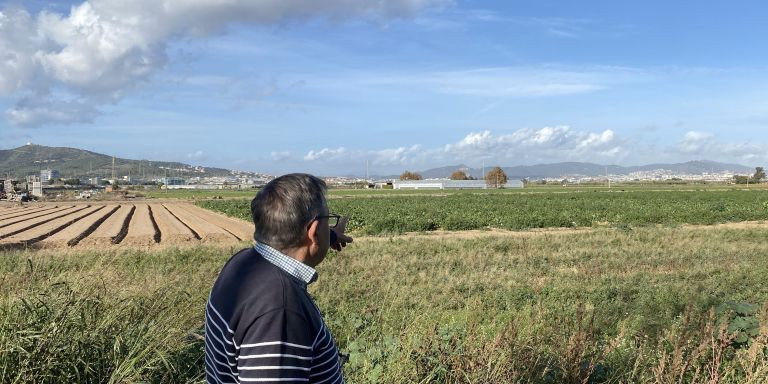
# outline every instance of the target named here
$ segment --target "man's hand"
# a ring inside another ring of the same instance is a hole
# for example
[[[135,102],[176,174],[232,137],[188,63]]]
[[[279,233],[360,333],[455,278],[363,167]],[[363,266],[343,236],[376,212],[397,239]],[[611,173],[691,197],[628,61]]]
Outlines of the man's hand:
[[[337,251],[341,251],[347,244],[353,242],[353,238],[345,234],[346,228],[349,218],[347,217],[341,217],[336,227],[330,229],[335,232],[336,236],[336,242],[330,245],[331,248]]]

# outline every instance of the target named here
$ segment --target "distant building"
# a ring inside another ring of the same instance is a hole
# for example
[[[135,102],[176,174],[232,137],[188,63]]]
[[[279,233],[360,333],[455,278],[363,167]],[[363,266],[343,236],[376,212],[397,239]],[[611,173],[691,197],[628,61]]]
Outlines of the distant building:
[[[31,189],[31,193],[33,196],[42,197],[43,193],[42,182],[38,181],[35,181],[31,183],[32,188]]]
[[[40,181],[43,183],[47,183],[52,179],[59,179],[60,175],[59,171],[55,170],[49,170],[41,170],[40,173]]]
[[[185,185],[185,179],[177,177],[165,177],[163,181],[164,185],[168,186],[181,185]]]
[[[392,184],[394,189],[487,189],[486,180],[457,180],[435,179],[429,180],[395,180]],[[504,186],[504,188],[523,188],[524,186],[522,180],[509,180]]]

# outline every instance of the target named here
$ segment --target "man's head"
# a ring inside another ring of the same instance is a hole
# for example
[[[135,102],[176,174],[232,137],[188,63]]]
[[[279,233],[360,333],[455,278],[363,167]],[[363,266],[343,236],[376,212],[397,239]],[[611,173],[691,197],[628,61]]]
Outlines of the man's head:
[[[329,232],[327,219],[314,220],[319,216],[327,215],[328,211],[325,199],[326,186],[324,181],[314,176],[306,174],[288,174],[272,180],[261,189],[251,203],[251,209],[253,220],[255,225],[254,240],[271,246],[282,251],[305,249],[310,253],[310,265],[319,263],[327,252],[329,245]]]

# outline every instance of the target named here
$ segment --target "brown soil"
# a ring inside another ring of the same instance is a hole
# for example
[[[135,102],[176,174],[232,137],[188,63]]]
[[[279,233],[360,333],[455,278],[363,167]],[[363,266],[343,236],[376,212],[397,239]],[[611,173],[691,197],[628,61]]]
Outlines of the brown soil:
[[[8,207],[10,208],[0,208],[0,219],[4,219],[8,217],[13,217],[14,215],[23,214],[27,212],[31,212],[39,209],[42,207],[12,207],[14,208]]]
[[[50,213],[58,211],[71,207],[71,205],[66,205],[64,206],[56,207],[38,208],[30,210],[26,210],[5,216],[0,218],[0,227],[11,223],[25,220],[44,215]]]
[[[105,220],[95,231],[78,243],[78,246],[107,246],[112,244],[112,239],[119,235],[123,228],[123,225],[126,219],[133,209],[133,204],[126,204],[124,205],[120,205],[119,209]]]
[[[236,237],[223,229],[198,217],[184,209],[180,208],[178,204],[164,204],[165,207],[177,218],[198,235],[202,242],[235,242],[239,240]]]
[[[19,222],[0,228],[0,239],[13,235],[19,232],[24,231],[58,218],[83,209],[88,206],[82,205],[80,206],[75,206],[51,213],[36,217],[32,219]]]
[[[180,204],[179,206],[192,214],[197,216],[227,231],[242,241],[250,241],[253,237],[254,226],[253,223],[221,215],[208,210],[204,209],[192,204]]]
[[[768,228],[768,222],[764,221],[745,221],[743,222],[739,222],[723,223],[711,225],[684,225],[683,228],[702,229],[704,228],[709,229],[721,229],[725,228],[734,229],[745,229],[764,228]]]
[[[135,204],[136,208],[128,226],[128,230],[127,234],[120,244],[140,246],[150,246],[156,243],[155,236],[156,235],[154,225],[150,216],[149,206],[146,204]]]
[[[103,208],[96,211],[90,216],[76,222],[42,241],[41,245],[51,248],[59,248],[67,246],[71,242],[80,241],[84,234],[94,225],[115,211],[119,207],[116,205],[104,205]]]
[[[407,239],[411,238],[418,239],[441,239],[445,238],[458,239],[469,239],[485,237],[528,237],[554,235],[567,235],[584,234],[596,231],[599,228],[587,227],[580,227],[578,228],[545,228],[515,231],[515,230],[496,229],[496,228],[480,230],[450,231],[411,232],[392,236],[354,236],[355,241],[383,241],[392,238]],[[764,221],[750,221],[744,222],[723,223],[712,225],[683,225],[679,228],[690,229],[702,229],[706,230],[715,229],[768,229],[768,222]]]
[[[150,204],[155,221],[157,223],[160,233],[160,243],[176,244],[180,244],[192,242],[197,240],[191,230],[173,216],[166,208],[159,204]]]
[[[103,206],[79,206],[81,209],[74,211],[62,216],[45,222],[32,228],[6,238],[0,240],[0,244],[15,244],[28,245],[41,240],[63,229],[103,208]]]
[[[589,233],[595,230],[594,228],[585,227],[581,228],[547,228],[519,231],[491,228],[492,229],[476,230],[450,231],[441,230],[426,232],[412,232],[391,236],[353,236],[356,241],[378,241],[389,240],[390,238],[421,239],[441,239],[445,238],[458,239],[471,239],[485,237],[530,237],[550,235],[565,235]]]

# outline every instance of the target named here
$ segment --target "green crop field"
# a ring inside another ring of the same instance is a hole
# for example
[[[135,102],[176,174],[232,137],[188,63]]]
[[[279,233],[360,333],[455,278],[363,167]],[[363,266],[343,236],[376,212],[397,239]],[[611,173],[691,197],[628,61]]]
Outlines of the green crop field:
[[[371,193],[330,192],[331,210],[351,216],[357,239],[341,253],[332,253],[319,267],[320,279],[310,288],[342,350],[351,356],[344,370],[348,383],[768,383],[768,225],[757,224],[714,227],[705,224],[768,219],[768,190],[648,191],[605,192],[586,189],[571,193],[554,190],[530,191]],[[205,299],[220,267],[237,248],[207,246],[146,251],[122,249],[84,251],[0,250],[0,383],[59,383],[202,382],[203,374],[202,331]],[[248,218],[248,200],[200,201],[203,206]],[[589,227],[578,231],[505,231],[442,232],[434,229],[575,227]]]
[[[330,210],[350,217],[349,229],[367,234],[386,234],[416,231],[449,230],[464,230],[494,228],[518,230],[535,228],[611,226],[626,228],[634,226],[700,224],[761,220],[768,220],[768,190],[645,191],[581,191],[569,193],[551,192],[534,193],[476,192],[446,192],[435,191],[422,195],[382,194],[378,193],[337,195],[329,200]],[[199,201],[200,206],[250,221],[249,200]]]

